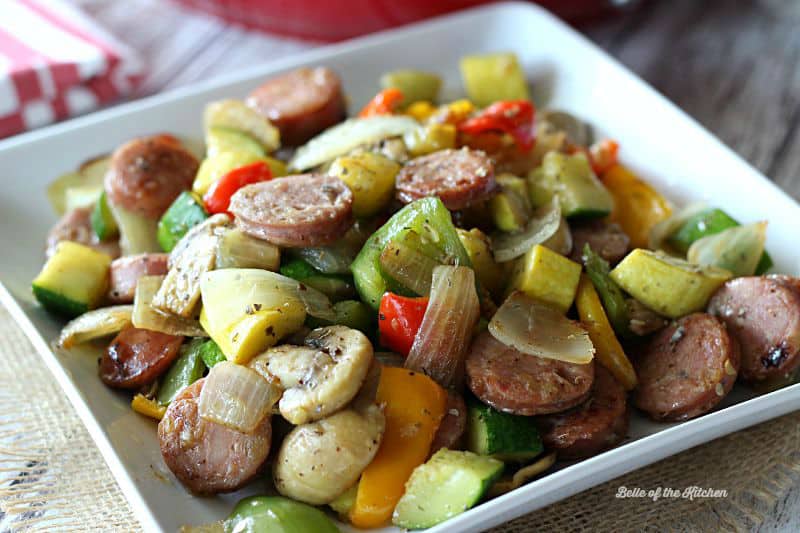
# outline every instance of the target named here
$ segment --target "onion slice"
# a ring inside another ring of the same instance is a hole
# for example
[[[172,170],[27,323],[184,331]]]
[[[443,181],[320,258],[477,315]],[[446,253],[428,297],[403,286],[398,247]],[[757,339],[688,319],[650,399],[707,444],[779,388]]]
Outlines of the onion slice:
[[[118,305],[89,311],[72,320],[62,329],[58,341],[58,345],[65,349],[98,338],[115,334],[131,323],[134,305]]]
[[[728,228],[722,232],[704,237],[692,243],[687,253],[687,259],[690,263],[713,266],[729,270],[736,276],[750,276],[754,274],[764,251],[766,237],[767,223],[766,221]]]
[[[497,340],[526,354],[577,364],[586,364],[592,361],[595,350],[587,331],[576,322],[569,319],[552,307],[538,302],[519,291],[515,291],[506,300],[491,319],[488,327],[489,331]]]
[[[208,335],[200,325],[198,321],[192,318],[186,318],[159,310],[152,305],[153,298],[164,280],[165,276],[143,276],[138,279],[135,293],[132,317],[132,322],[135,327],[177,336],[200,337],[208,337]]]
[[[200,394],[198,409],[199,415],[205,419],[244,433],[250,433],[255,430],[265,417],[269,415],[273,406],[280,398],[282,391],[278,386],[266,380],[254,370],[228,361],[223,361],[213,366],[207,377]]]
[[[554,197],[550,203],[540,207],[521,232],[512,234],[504,233],[496,234],[492,239],[495,258],[499,262],[504,262],[512,260],[523,255],[534,246],[545,242],[557,232],[561,223],[561,208],[558,199]]]
[[[479,299],[475,287],[475,276],[472,268],[461,266],[438,266],[433,270],[432,283],[429,302],[413,344],[404,367],[426,374],[445,388],[459,388],[462,384],[464,373],[464,361],[480,311]]]
[[[396,241],[392,240],[387,244],[380,256],[380,264],[382,271],[405,287],[422,296],[428,295],[431,289],[433,271],[440,263],[400,240]]]

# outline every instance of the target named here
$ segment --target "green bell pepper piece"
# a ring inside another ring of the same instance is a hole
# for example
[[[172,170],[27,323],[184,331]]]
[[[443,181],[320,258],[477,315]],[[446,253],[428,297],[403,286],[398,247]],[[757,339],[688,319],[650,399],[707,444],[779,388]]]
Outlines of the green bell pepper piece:
[[[628,339],[631,335],[629,310],[624,296],[619,286],[609,277],[610,269],[609,264],[598,254],[594,252],[587,242],[583,248],[582,258],[587,275],[597,291],[612,326],[617,335]]]
[[[174,201],[163,215],[158,224],[157,237],[158,243],[165,252],[170,252],[181,238],[194,226],[208,218],[208,214],[201,199],[191,191],[183,191]]]
[[[101,241],[111,239],[119,234],[118,226],[112,214],[108,204],[105,191],[100,194],[91,213],[90,218],[91,227],[97,236]]]
[[[160,405],[169,405],[179,393],[186,387],[190,385],[202,377],[206,367],[200,355],[200,348],[205,344],[206,340],[197,338],[192,340],[181,347],[181,353],[176,361],[172,365],[165,375],[158,390],[157,400]]]
[[[369,336],[374,334],[375,326],[375,314],[371,308],[362,302],[354,300],[344,300],[334,304],[333,309],[336,317],[334,321],[330,321],[308,315],[306,323],[309,327],[314,328],[337,324],[361,331]]]
[[[262,533],[266,532],[285,533],[336,533],[340,531],[331,519],[326,516],[322,511],[309,505],[278,496],[252,496],[238,502],[233,511],[223,522],[224,532],[229,533]]]
[[[207,368],[211,368],[218,363],[226,360],[226,357],[215,341],[208,339],[199,348],[198,350],[200,357]]]

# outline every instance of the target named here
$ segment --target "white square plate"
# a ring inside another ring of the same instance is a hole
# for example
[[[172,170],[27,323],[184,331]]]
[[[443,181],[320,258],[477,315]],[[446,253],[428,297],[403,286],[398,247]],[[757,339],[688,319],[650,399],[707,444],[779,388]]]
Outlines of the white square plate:
[[[518,55],[534,88],[535,103],[568,110],[589,121],[601,134],[620,140],[623,160],[676,202],[701,199],[722,207],[744,223],[769,218],[768,246],[778,271],[797,275],[800,256],[796,243],[796,225],[800,217],[800,207],[703,128],[579,34],[540,8],[521,2],[494,5],[315,50],[270,63],[239,74],[129,104],[0,142],[0,177],[2,181],[0,241],[6,251],[0,259],[3,289],[0,296],[36,347],[78,411],[143,525],[149,530],[175,531],[182,523],[200,524],[224,517],[243,493],[215,498],[192,498],[163,467],[152,422],[130,411],[128,396],[107,389],[97,377],[96,354],[53,354],[48,345],[63,325],[36,305],[29,284],[42,265],[44,236],[54,219],[44,193],[47,182],[91,156],[108,151],[134,136],[163,131],[199,137],[203,104],[224,97],[242,97],[268,75],[299,66],[324,64],[340,72],[354,110],[376,92],[378,75],[391,68],[414,67],[444,73],[446,96],[459,95],[458,59],[468,53],[512,50]],[[629,438],[625,445],[575,465],[569,465],[513,492],[483,504],[430,531],[477,531],[513,518],[700,443],[800,408],[800,384],[758,397],[740,385],[717,411],[684,424],[655,424],[634,413]],[[265,489],[257,483],[247,493]]]

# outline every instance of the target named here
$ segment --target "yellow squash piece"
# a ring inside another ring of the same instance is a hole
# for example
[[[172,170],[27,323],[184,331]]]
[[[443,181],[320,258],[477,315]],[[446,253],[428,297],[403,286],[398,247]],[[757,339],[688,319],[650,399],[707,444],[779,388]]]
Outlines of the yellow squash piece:
[[[398,367],[383,367],[375,402],[384,406],[386,425],[380,447],[375,457],[362,474],[354,504],[349,514],[350,522],[358,528],[372,528],[387,525],[391,519],[394,508],[404,493],[405,484],[414,469],[426,460],[434,435],[445,413],[447,394],[443,388],[427,376]]]
[[[669,217],[672,212],[669,202],[652,187],[638,177],[626,167],[616,164],[603,173],[602,178],[603,183],[614,199],[614,206],[608,221],[617,222],[623,230],[631,239],[631,246],[637,248],[643,248],[648,246],[649,234],[653,226]]]
[[[484,107],[500,100],[530,100],[528,88],[524,73],[514,53],[494,53],[490,54],[466,56],[461,59],[460,67],[465,90],[469,99],[479,106]]]
[[[580,278],[582,266],[541,245],[535,245],[523,257],[517,260],[512,278],[511,284],[508,291],[519,289],[529,296],[543,302],[551,305],[563,312],[567,311],[572,305]]]
[[[642,249],[636,249],[631,252],[611,271],[610,276],[619,286],[647,307],[658,313],[671,318],[677,318],[704,309],[711,296],[724,282],[732,278],[732,273],[724,269],[708,266],[699,266],[663,253]]]
[[[493,254],[489,237],[476,227],[468,231],[457,227],[458,237],[468,254],[473,268],[480,284],[488,290],[494,295],[500,295],[505,283],[505,271],[496,261]]]
[[[396,176],[400,169],[400,165],[394,161],[380,154],[372,152],[366,152],[355,155],[339,157],[332,164],[329,170],[329,174],[342,180],[351,190],[353,194],[353,212],[356,217],[361,218],[370,217],[386,206],[392,198]]]
[[[595,349],[595,356],[602,365],[607,368],[626,390],[631,390],[637,385],[637,379],[635,371],[618,340],[611,326],[598,295],[590,279],[583,273],[580,280],[575,301],[580,320],[588,332]]]
[[[167,407],[159,404],[155,401],[148,398],[141,394],[137,394],[132,398],[131,407],[135,412],[156,420],[161,420],[165,414]]]
[[[411,155],[415,157],[450,148],[455,148],[457,134],[455,125],[450,124],[430,123],[421,126],[404,134],[403,139],[405,144]]]

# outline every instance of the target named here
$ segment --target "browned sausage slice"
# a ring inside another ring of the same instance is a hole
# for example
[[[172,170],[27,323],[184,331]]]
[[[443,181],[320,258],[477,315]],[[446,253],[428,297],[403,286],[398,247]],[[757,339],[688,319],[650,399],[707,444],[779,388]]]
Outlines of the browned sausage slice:
[[[634,361],[639,383],[633,395],[633,403],[655,420],[685,420],[701,415],[712,409],[733,388],[740,362],[738,343],[729,335],[724,323],[712,315],[701,313],[695,313],[681,318],[654,336]]]
[[[527,355],[498,341],[485,330],[474,339],[466,361],[467,382],[470,389],[481,401],[501,411],[522,415],[550,414],[566,410],[585,401],[590,394],[594,376],[594,362],[585,365],[581,365]]]
[[[199,164],[196,158],[189,152],[180,146],[171,136],[159,135],[154,137],[135,139],[119,147],[113,154],[110,169],[105,179],[105,188],[108,199],[111,203],[151,219],[158,219],[182,191],[190,188],[197,172]]]
[[[301,145],[318,133],[344,119],[346,115],[346,105],[338,75],[329,68],[317,67],[315,68],[301,68],[268,80],[250,94],[246,101],[247,105],[258,111],[280,130],[282,144],[290,146]]]
[[[626,391],[602,365],[596,365],[595,370],[595,379],[592,393],[589,399],[581,405],[563,413],[545,416],[539,419],[543,441],[547,448],[557,450],[558,456],[564,459],[576,459],[592,456],[619,443],[627,435],[628,421],[627,398]]]
[[[800,293],[790,283],[769,277],[743,277],[728,281],[715,293],[709,303],[708,311],[724,321],[732,335],[738,340],[741,347],[741,377],[748,381],[760,381],[770,378],[779,378],[793,372],[800,364]]]
[[[769,279],[773,279],[795,290],[800,295],[800,277],[796,277],[787,275],[779,274],[773,274],[768,276]]]
[[[463,148],[459,150],[449,149],[440,151],[413,159],[404,166],[396,177],[396,197],[405,204],[427,196],[438,196],[449,210],[459,210],[489,198],[497,188],[494,173],[494,165],[491,160],[484,152]]]
[[[236,225],[247,234],[283,247],[309,247],[329,244],[343,236],[353,223],[352,212],[353,195],[349,188],[338,178],[312,174],[304,174],[279,178],[246,186],[233,195],[229,209],[235,216]]]
[[[53,254],[58,243],[62,241],[71,241],[91,247],[114,258],[119,257],[120,249],[118,241],[100,241],[91,226],[90,218],[93,207],[84,207],[74,209],[64,214],[61,218],[48,233],[46,244],[46,254],[48,258]]]
[[[445,415],[440,424],[434,437],[430,450],[432,455],[441,448],[454,449],[460,449],[462,438],[466,429],[467,419],[467,409],[462,395],[454,391],[448,391],[448,397]]]
[[[268,455],[271,442],[271,423],[269,415],[252,433],[242,433],[219,424],[201,418],[198,411],[199,397],[206,378],[202,378],[184,389],[171,403],[158,427],[159,442],[163,459],[175,476],[191,491],[198,494],[212,494],[236,490],[255,477]]]
[[[100,361],[100,376],[104,383],[110,387],[128,389],[136,389],[144,385],[151,383],[167,370],[179,354],[179,349],[183,341],[183,337],[133,327],[129,327],[122,330],[111,342]]]
[[[592,250],[598,254],[613,266],[621,260],[629,251],[630,239],[618,224],[606,222],[602,220],[593,220],[585,222],[579,222],[571,225],[573,244],[572,252],[570,257],[575,261],[582,264],[582,255],[585,244],[589,244]]]
[[[138,255],[122,257],[111,262],[110,269],[110,282],[108,298],[110,302],[118,304],[133,303],[136,287],[140,277],[152,275],[166,275],[168,268],[168,262],[169,254],[163,253],[147,253]]]

